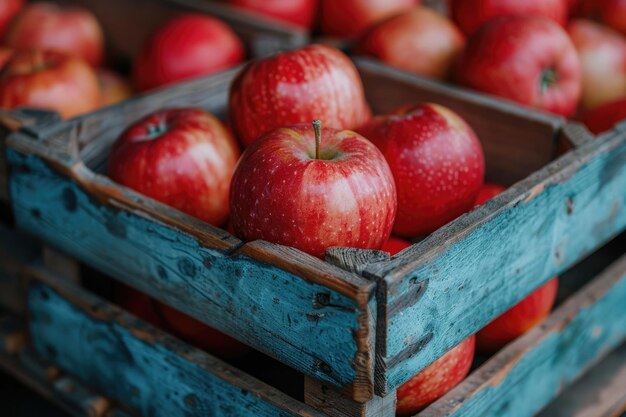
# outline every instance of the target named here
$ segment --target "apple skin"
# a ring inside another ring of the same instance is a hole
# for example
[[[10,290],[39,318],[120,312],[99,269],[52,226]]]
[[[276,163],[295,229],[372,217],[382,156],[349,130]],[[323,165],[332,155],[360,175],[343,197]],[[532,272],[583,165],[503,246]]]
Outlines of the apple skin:
[[[607,27],[588,20],[574,19],[569,24],[567,28],[570,37],[578,52],[582,66],[583,82],[583,91],[580,103],[586,108],[593,108],[622,97],[626,95],[626,39],[618,33]]]
[[[17,13],[21,10],[26,0],[5,0],[0,3],[0,38],[2,38],[8,26]]]
[[[580,119],[592,133],[599,134],[611,130],[617,123],[626,119],[626,97],[603,105],[587,112],[582,115]]]
[[[260,239],[297,248],[314,256],[323,258],[327,247],[342,246],[366,249],[380,249],[389,237],[397,209],[396,190],[391,172],[383,156],[372,143],[354,132],[323,128],[321,135],[321,159],[315,159],[315,135],[311,125],[293,125],[268,132],[246,149],[233,176],[230,201],[231,219],[236,235],[245,241]]]
[[[568,0],[458,0],[451,0],[449,4],[451,17],[465,34],[470,35],[486,23],[499,17],[505,16],[524,15],[542,16],[550,19],[563,26],[566,22],[569,10],[569,4]]]
[[[461,53],[456,66],[456,79],[462,85],[493,95],[505,98],[527,106],[564,116],[570,116],[576,109],[582,90],[582,70],[576,50],[563,28],[547,18],[528,16],[511,16],[497,19],[485,25],[469,38],[465,50]]]
[[[497,195],[507,190],[507,188],[501,185],[497,184],[485,183],[481,188],[476,198],[475,202],[475,206],[482,205]]]
[[[0,108],[11,109],[24,106],[55,110],[65,119],[94,110],[99,107],[101,98],[97,78],[92,68],[81,59],[65,55],[56,51],[22,50],[13,53],[0,74]]]
[[[101,92],[101,104],[103,107],[118,103],[132,96],[132,89],[129,82],[119,74],[109,70],[101,68],[96,70],[96,72]]]
[[[477,333],[476,338],[477,350],[484,353],[492,353],[497,351],[512,341],[525,333],[540,322],[549,315],[556,299],[559,279],[555,277],[537,289],[513,307],[498,317]]]
[[[132,314],[146,322],[158,328],[164,328],[164,323],[160,314],[156,307],[155,301],[147,295],[128,286],[121,283],[116,283],[114,296],[117,304]]]
[[[304,29],[311,29],[314,21],[317,8],[317,0],[291,0],[287,1],[283,0],[227,0],[231,5],[272,18],[279,20],[286,23],[298,26]]]
[[[218,72],[235,66],[243,60],[245,55],[243,45],[231,28],[223,22],[215,18],[200,14],[184,14],[170,20],[153,34],[144,45],[135,60],[133,66],[133,81],[136,89],[142,91],[170,84],[175,82]]]
[[[358,129],[359,133],[373,142],[381,151],[388,162],[395,179],[398,195],[398,211],[393,231],[399,236],[410,237],[429,234],[464,213],[472,209],[476,196],[484,181],[485,162],[481,144],[473,131],[460,117],[450,110],[437,104],[427,103],[398,109],[389,115],[375,117],[367,124]]]
[[[13,50],[9,48],[3,47],[0,46],[0,70],[2,70],[7,62],[8,62],[13,54]]]
[[[381,250],[387,252],[392,256],[396,254],[406,248],[411,246],[411,242],[409,242],[403,239],[392,236],[391,235],[382,247]]]
[[[465,379],[471,368],[475,351],[475,338],[473,334],[397,389],[397,402],[396,411],[397,415],[412,415],[423,409],[444,395]]]
[[[73,7],[63,8],[51,3],[42,2],[29,4],[18,14],[8,28],[5,39],[5,45],[15,49],[48,49],[60,51],[80,57],[93,66],[97,66],[102,63],[104,51],[104,35],[99,23],[93,14],[88,9]]]
[[[223,224],[228,217],[228,204],[229,186],[239,155],[239,149],[233,137],[217,118],[201,109],[190,108],[165,110],[154,113],[127,128],[113,145],[108,162],[108,174],[115,181],[159,201],[216,226]]]
[[[356,48],[357,54],[370,55],[392,66],[420,75],[436,79],[446,79],[451,71],[453,62],[465,45],[465,37],[451,21],[428,8],[418,7],[406,13],[388,19],[378,24],[370,30],[366,34],[359,42]]]
[[[321,30],[322,34],[333,37],[346,38],[355,38],[359,36],[367,29],[373,25],[390,17],[412,9],[420,4],[420,0],[320,0],[319,9],[319,14]]]
[[[323,45],[314,44],[253,62],[244,69],[231,85],[229,101],[229,114],[232,128],[241,142],[247,146],[264,133],[277,128],[293,124],[308,123],[315,119],[321,119],[326,126],[337,129],[353,129],[367,121],[371,116],[371,111],[366,101],[362,83],[356,68],[347,56],[337,49]]]
[[[624,35],[626,35],[626,0],[605,0],[601,2],[602,21],[603,22]]]
[[[166,328],[174,334],[184,340],[219,357],[230,359],[238,358],[251,352],[251,348],[231,337],[211,327],[162,303],[155,301],[155,305],[161,316]]]

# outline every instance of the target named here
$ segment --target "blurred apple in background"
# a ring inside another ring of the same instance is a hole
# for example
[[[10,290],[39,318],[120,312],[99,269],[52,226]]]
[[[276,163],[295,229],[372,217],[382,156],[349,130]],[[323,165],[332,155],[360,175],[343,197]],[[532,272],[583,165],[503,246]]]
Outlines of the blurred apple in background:
[[[333,37],[346,38],[356,38],[366,31],[369,27],[387,18],[410,10],[420,4],[420,0],[320,0],[319,16],[322,34]]]
[[[476,198],[475,203],[476,206],[484,204],[484,203],[502,192],[506,191],[506,187],[498,184],[486,183],[481,187],[479,192]]]
[[[473,334],[397,389],[397,400],[396,413],[401,416],[412,415],[423,409],[444,395],[465,379],[471,368],[475,351],[475,338]]]
[[[228,198],[230,183],[239,155],[239,149],[233,137],[218,119],[202,109],[189,108],[164,110],[151,114],[127,128],[113,145],[108,162],[108,174],[115,181],[213,225],[220,226],[226,221],[228,214]]]
[[[388,115],[375,117],[367,124],[358,129],[359,133],[373,142],[381,151],[388,162],[396,182],[398,197],[398,211],[394,228],[394,233],[400,236],[411,237],[429,234],[464,213],[472,209],[477,194],[484,181],[484,157],[481,144],[473,130],[457,114],[442,106],[434,104],[419,104],[401,108]]]
[[[626,97],[621,99],[608,103],[587,112],[582,115],[580,120],[585,124],[592,133],[599,134],[611,130],[617,123],[626,119]]]
[[[438,79],[444,79],[448,77],[454,60],[463,48],[465,43],[465,37],[451,21],[428,8],[420,7],[386,20],[369,30],[359,42],[356,48],[356,53],[373,56],[390,65],[416,74]]]
[[[497,19],[485,25],[470,37],[456,64],[456,79],[460,84],[483,92],[515,101],[523,105],[565,116],[571,116],[576,109],[582,90],[582,73],[581,66],[576,50],[564,29],[547,18],[528,16],[510,16]]]
[[[244,46],[230,27],[218,19],[201,14],[186,14],[172,19],[156,31],[145,44],[135,60],[133,70],[133,81],[136,88],[141,91],[169,84],[178,81],[215,73],[237,65],[244,59]]]
[[[305,124],[284,127],[266,133],[247,148],[240,160],[232,182],[230,203],[231,219],[236,235],[246,242],[260,239],[293,247],[323,259],[327,247],[342,246],[366,249],[380,249],[390,236],[397,208],[396,189],[392,175],[382,154],[371,142],[354,132],[319,127],[315,127]]]
[[[132,89],[129,82],[119,74],[107,69],[99,68],[96,71],[101,92],[102,100],[101,102],[102,106],[106,106],[114,104],[124,100],[132,96]]]
[[[575,10],[575,15],[599,21],[604,24],[625,35],[626,35],[626,0],[579,0],[578,4]]]
[[[94,110],[99,107],[101,100],[100,91],[97,78],[93,69],[80,58],[69,56],[59,52],[34,50],[22,50],[13,53],[0,74],[0,108],[11,109],[24,106],[55,110],[64,118],[70,118]]]
[[[239,140],[245,145],[249,145],[262,134],[270,130],[292,124],[309,123],[316,118],[322,120],[326,127],[338,129],[353,129],[367,121],[372,115],[365,98],[362,82],[356,68],[349,58],[337,49],[325,45],[313,44],[306,47],[282,53],[263,59],[254,61],[245,68],[231,84],[229,102],[229,115],[232,128]]]
[[[387,252],[392,256],[396,254],[406,248],[411,246],[411,242],[409,242],[403,239],[391,236],[383,246],[380,250]]]
[[[164,324],[160,314],[157,310],[155,301],[147,295],[133,288],[121,283],[116,283],[115,290],[115,299],[116,303],[129,312],[139,318],[159,328],[163,328]]]
[[[567,29],[570,37],[579,54],[583,77],[583,89],[581,104],[586,108],[593,108],[626,95],[626,38],[609,28],[589,20],[575,19],[569,23]]]
[[[484,24],[496,18],[504,16],[523,15],[529,15],[542,16],[549,18],[562,25],[566,24],[569,8],[569,0],[451,0],[449,4],[451,17],[459,26],[464,33],[470,35]]]
[[[2,38],[7,27],[16,14],[18,13],[25,3],[25,0],[4,0],[0,2],[0,39]]]
[[[80,57],[93,66],[97,66],[102,63],[104,51],[104,37],[101,27],[93,14],[86,9],[75,7],[61,7],[52,3],[30,3],[18,14],[10,25],[5,37],[5,45],[15,49],[44,49],[55,50]]]
[[[316,14],[317,6],[317,0],[227,0],[231,5],[272,18],[307,29],[311,29]]]
[[[0,71],[9,60],[13,53],[13,50],[9,48],[1,47],[0,48]]]

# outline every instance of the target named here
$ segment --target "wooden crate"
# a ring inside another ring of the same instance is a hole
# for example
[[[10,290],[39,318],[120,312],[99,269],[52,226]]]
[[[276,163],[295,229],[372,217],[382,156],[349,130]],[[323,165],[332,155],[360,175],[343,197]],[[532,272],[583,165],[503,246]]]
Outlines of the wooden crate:
[[[355,412],[349,403],[323,403],[326,393],[316,397],[311,406],[289,396],[238,369],[143,322],[95,294],[39,268],[30,268],[27,275],[28,339],[14,320],[0,319],[0,366],[76,415],[102,416],[125,415],[174,417],[192,415],[233,416],[295,416],[308,417],[369,415]],[[574,292],[544,322],[475,369],[462,384],[415,417],[472,416],[524,417],[534,415],[564,388],[626,338],[626,315],[611,313],[621,308],[626,300],[626,261],[622,240],[600,251],[562,277],[562,293]],[[386,409],[370,410],[373,416],[394,416],[392,400]],[[305,393],[309,399],[319,390],[311,389]],[[624,405],[617,396],[615,405]],[[614,365],[624,366],[614,359]]]
[[[357,61],[374,112],[384,112],[404,103],[432,100],[456,110],[475,128],[485,147],[488,180],[514,184],[508,191],[390,259],[370,251],[334,250],[328,263],[290,248],[259,241],[244,243],[226,233],[118,185],[101,174],[111,144],[124,127],[151,111],[170,106],[200,106],[224,116],[228,86],[234,71],[168,88],[68,122],[37,125],[10,136],[7,146],[13,212],[17,226],[106,273],[238,339],[312,377],[333,387],[348,398],[349,406],[367,413],[391,401],[395,388],[554,275],[560,273],[623,229],[626,224],[626,134],[618,130],[594,139],[577,125],[566,125],[562,119],[411,76],[363,59]],[[552,161],[564,149],[571,151]]]

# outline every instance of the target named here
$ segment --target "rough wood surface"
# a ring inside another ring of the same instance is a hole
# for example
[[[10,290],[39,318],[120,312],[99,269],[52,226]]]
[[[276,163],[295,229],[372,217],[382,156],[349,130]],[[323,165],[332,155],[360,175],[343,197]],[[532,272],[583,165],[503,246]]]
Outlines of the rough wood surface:
[[[626,135],[612,135],[586,144],[472,212],[461,217],[387,262],[369,267],[365,273],[385,278],[379,289],[379,304],[377,376],[377,394],[387,392],[398,386],[454,346],[550,278],[560,273],[621,231],[626,225]]]
[[[317,411],[248,376],[235,368],[148,325],[68,282],[35,272],[28,291],[28,302],[32,340],[37,352],[106,395],[142,415],[173,417],[195,415],[228,416],[283,416],[322,417]]]
[[[474,372],[460,385],[420,414],[419,417],[529,417],[534,415],[551,401],[563,389],[613,349],[621,344],[626,337],[626,315],[621,313],[626,302],[626,256],[624,256],[588,285],[558,308],[547,320],[505,348]]]
[[[626,412],[626,345],[622,345],[592,369],[578,381],[566,390],[536,417],[619,417]]]

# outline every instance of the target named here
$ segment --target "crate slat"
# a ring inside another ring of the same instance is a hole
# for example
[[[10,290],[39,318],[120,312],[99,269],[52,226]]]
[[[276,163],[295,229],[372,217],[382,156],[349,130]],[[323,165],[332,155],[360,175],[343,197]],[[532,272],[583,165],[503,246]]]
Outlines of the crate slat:
[[[89,384],[100,392],[143,415],[172,417],[194,415],[231,416],[235,415],[322,417],[320,413],[199,350],[183,343],[127,314],[120,309],[71,284],[41,272],[33,271],[31,284],[28,291],[29,324],[34,346],[38,353]]]

